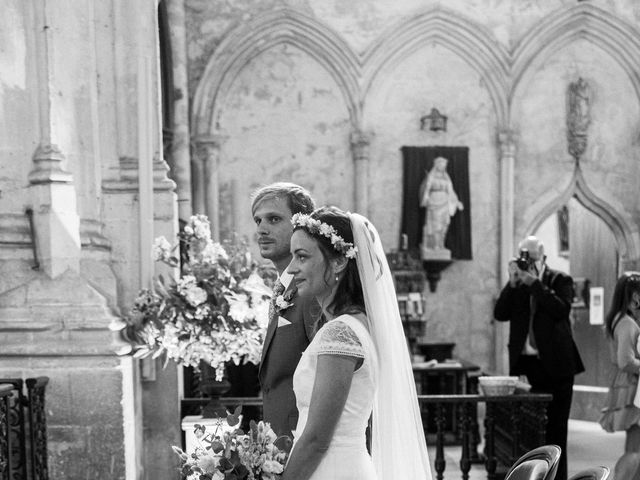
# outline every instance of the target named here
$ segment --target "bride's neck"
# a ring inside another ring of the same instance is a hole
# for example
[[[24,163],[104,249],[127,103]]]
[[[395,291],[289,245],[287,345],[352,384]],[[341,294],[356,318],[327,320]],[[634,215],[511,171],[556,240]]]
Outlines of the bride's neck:
[[[324,295],[315,297],[321,307],[323,315],[327,321],[332,319],[336,316],[331,307],[333,301],[337,290],[337,283]]]

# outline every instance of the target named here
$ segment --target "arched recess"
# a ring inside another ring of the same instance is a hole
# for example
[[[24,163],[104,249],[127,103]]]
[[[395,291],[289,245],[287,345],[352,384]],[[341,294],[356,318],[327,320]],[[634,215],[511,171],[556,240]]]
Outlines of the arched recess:
[[[217,119],[220,100],[225,97],[240,71],[254,58],[272,47],[281,43],[288,43],[307,53],[326,69],[334,79],[343,94],[352,123],[357,126],[360,117],[358,99],[360,67],[358,58],[342,38],[329,28],[316,20],[301,13],[286,9],[280,9],[263,15],[234,30],[223,40],[209,60],[196,90],[193,103],[192,123],[194,135],[207,135],[217,130]]]
[[[536,24],[523,38],[513,53],[513,83],[509,98],[510,104],[520,86],[526,84],[528,79],[535,74],[539,67],[555,53],[578,39],[588,40],[609,54],[627,74],[639,99],[640,97],[640,77],[636,68],[640,63],[640,36],[636,29],[605,11],[589,3],[580,3],[561,12],[555,12]]]
[[[393,67],[429,44],[435,42],[455,53],[477,71],[485,83],[494,107],[499,129],[507,127],[508,115],[507,97],[509,89],[509,53],[482,27],[451,11],[441,8],[437,8],[414,16],[410,20],[400,22],[380,37],[368,48],[363,57],[363,83],[362,94],[363,104],[375,80],[386,72],[393,72]]]
[[[537,230],[540,225],[550,216],[574,197],[587,209],[603,220],[613,233],[619,248],[620,259],[622,264],[633,264],[638,262],[640,253],[640,236],[638,230],[629,214],[619,210],[596,195],[588,186],[580,167],[576,167],[568,186],[560,196],[554,197],[550,194],[541,198],[525,212],[521,225],[524,230],[517,232],[516,238],[521,238]]]

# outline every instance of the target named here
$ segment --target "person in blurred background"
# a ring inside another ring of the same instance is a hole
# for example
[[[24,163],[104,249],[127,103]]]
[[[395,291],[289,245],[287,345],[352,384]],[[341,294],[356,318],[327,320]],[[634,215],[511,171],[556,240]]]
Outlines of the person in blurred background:
[[[612,361],[614,365],[614,374],[600,424],[607,432],[626,431],[625,451],[615,465],[615,479],[640,479],[640,408],[634,405],[634,397],[637,390],[640,371],[640,355],[637,348],[640,331],[640,272],[627,272],[618,279],[614,291],[610,308],[605,319],[606,334],[610,341]]]

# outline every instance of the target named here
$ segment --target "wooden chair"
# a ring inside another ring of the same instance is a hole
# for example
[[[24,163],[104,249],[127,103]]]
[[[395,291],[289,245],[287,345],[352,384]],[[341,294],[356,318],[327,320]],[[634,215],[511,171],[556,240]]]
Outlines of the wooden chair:
[[[537,448],[525,454],[517,460],[507,473],[504,480],[553,480],[556,474],[561,453],[560,447],[553,445],[546,445]]]
[[[571,476],[569,480],[606,480],[609,476],[610,471],[609,468],[602,466],[597,466],[599,467],[590,468],[582,471],[572,476]]]

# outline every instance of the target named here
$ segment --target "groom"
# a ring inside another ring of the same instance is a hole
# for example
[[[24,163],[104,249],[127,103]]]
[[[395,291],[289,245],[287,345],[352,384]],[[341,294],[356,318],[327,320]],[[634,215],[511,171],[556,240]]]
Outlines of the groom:
[[[252,196],[252,215],[256,226],[257,240],[261,256],[272,261],[277,271],[278,275],[269,312],[269,322],[264,343],[259,371],[259,377],[263,393],[263,410],[264,420],[269,422],[277,435],[287,435],[292,438],[291,431],[296,427],[298,416],[293,388],[292,377],[302,354],[311,340],[315,327],[314,310],[319,317],[320,310],[315,301],[302,299],[296,296],[296,288],[291,282],[292,276],[285,271],[292,258],[290,251],[290,241],[293,230],[290,218],[296,213],[310,214],[316,206],[308,191],[296,184],[279,182],[258,189]]]

